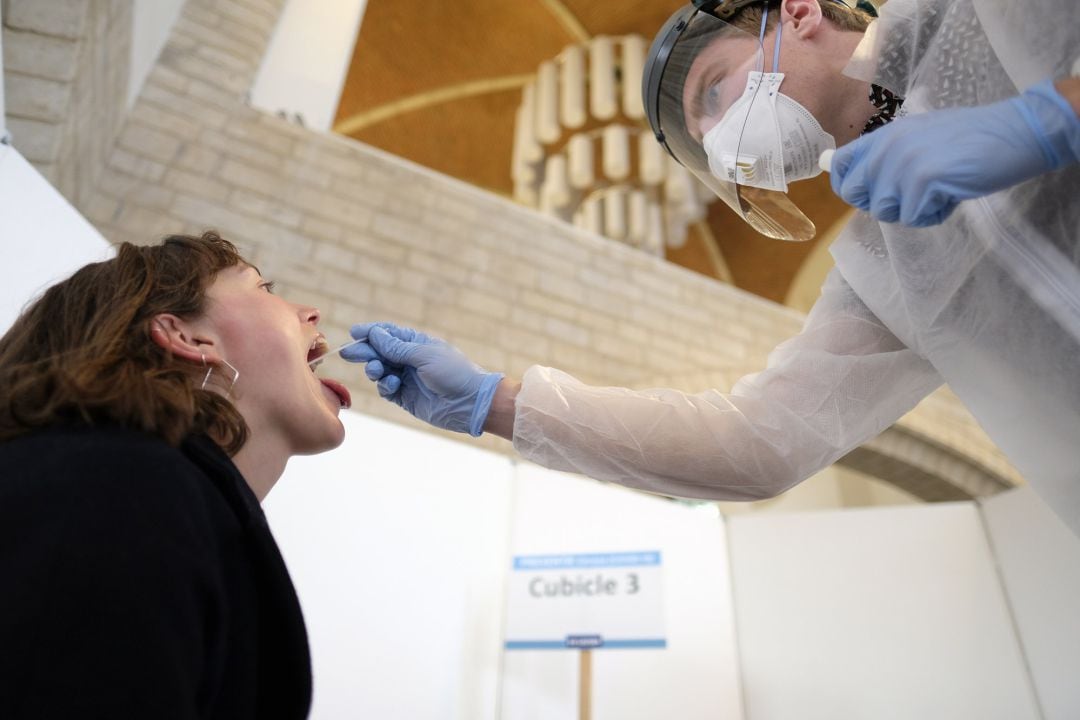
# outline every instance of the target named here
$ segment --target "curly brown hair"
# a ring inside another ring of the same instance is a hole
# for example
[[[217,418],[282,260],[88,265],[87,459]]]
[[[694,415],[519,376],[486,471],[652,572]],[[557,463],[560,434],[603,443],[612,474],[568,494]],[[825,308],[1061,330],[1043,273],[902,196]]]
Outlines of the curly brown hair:
[[[196,318],[206,310],[207,290],[219,271],[245,262],[233,244],[211,231],[198,236],[174,235],[151,247],[122,243],[113,259],[84,266],[69,278],[53,286],[25,310],[0,341],[0,442],[47,426],[66,424],[117,424],[155,434],[174,447],[192,433],[207,433],[231,455],[241,448],[248,437],[248,426],[231,402],[220,394],[198,388],[199,369],[179,360],[151,339],[151,322],[161,312]]]

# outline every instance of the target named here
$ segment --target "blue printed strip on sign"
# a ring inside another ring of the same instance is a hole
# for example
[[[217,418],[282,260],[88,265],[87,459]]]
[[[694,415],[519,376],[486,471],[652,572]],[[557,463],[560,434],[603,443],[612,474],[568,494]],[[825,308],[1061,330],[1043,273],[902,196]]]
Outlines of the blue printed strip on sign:
[[[591,649],[615,649],[666,648],[666,639],[639,639],[609,640],[605,639],[601,647]],[[530,641],[515,641],[507,640],[505,644],[505,650],[552,649],[568,649],[565,640],[544,641],[540,640]]]
[[[513,569],[530,571],[543,570],[621,567],[661,565],[661,551],[640,551],[635,552],[575,554],[518,556],[513,558]]]

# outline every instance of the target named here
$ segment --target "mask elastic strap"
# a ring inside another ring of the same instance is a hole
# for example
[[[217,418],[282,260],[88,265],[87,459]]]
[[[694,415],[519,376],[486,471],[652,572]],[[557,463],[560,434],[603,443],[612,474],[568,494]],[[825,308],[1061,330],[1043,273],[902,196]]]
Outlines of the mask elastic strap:
[[[778,71],[779,56],[780,52],[782,33],[782,22],[777,22],[777,36],[775,42],[772,66],[772,72],[774,73]]]
[[[781,42],[782,34],[782,23],[778,22],[777,27],[777,35],[774,46],[774,51],[771,70],[772,73],[777,72]],[[766,33],[768,15],[769,11],[767,3],[763,9],[762,18],[759,33],[759,45],[763,46]]]

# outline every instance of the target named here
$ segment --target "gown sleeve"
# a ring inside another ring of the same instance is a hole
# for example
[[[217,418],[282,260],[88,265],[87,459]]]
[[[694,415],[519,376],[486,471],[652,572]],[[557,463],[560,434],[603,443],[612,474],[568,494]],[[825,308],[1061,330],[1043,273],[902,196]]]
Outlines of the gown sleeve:
[[[526,372],[516,403],[513,445],[526,459],[556,470],[571,471],[650,492],[674,496],[728,500],[752,500],[775,496],[825,467],[885,429],[943,382],[933,366],[893,335],[862,302],[835,268],[800,333],[772,350],[765,371],[741,378],[727,394],[712,389],[692,395],[672,389],[635,390],[589,386],[558,370],[535,365]]]

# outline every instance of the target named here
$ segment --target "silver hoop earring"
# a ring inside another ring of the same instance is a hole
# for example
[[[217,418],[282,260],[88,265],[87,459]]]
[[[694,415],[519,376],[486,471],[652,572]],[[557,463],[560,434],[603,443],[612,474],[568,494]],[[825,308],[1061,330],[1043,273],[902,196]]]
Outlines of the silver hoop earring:
[[[230,398],[232,391],[236,385],[240,374],[236,368],[223,359],[219,362],[232,371],[233,376],[225,393],[225,398]],[[207,372],[201,385],[201,389],[205,390],[214,369],[214,365],[209,365]],[[206,365],[205,356],[203,353],[202,358],[203,364]]]
[[[221,363],[230,369],[233,373],[233,377],[225,394],[226,398],[230,397],[232,391],[236,385],[240,374],[236,368],[222,358]]]
[[[209,366],[202,382],[200,390],[205,390],[207,384],[210,378],[213,371],[213,367]],[[201,352],[201,359],[203,367],[208,367],[205,359],[205,354]]]

